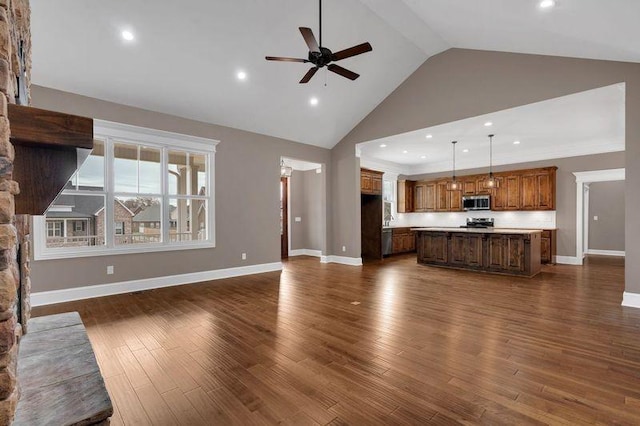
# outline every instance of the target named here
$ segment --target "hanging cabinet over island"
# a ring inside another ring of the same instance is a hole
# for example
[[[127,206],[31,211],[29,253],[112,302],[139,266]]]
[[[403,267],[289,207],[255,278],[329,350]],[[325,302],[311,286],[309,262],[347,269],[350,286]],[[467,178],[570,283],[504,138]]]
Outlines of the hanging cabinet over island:
[[[541,269],[541,230],[501,229],[472,229],[450,228],[416,228],[417,240],[417,261],[422,264],[436,266],[531,277],[539,273]]]

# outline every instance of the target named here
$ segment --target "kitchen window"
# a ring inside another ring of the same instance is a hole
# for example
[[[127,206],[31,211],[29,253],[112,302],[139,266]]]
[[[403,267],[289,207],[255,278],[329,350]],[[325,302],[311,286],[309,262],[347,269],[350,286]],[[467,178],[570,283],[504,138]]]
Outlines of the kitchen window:
[[[95,120],[94,131],[94,149],[44,215],[34,217],[34,254],[36,259],[47,259],[214,247],[214,160],[217,141],[184,135]],[[73,226],[74,233],[64,234],[65,223]]]

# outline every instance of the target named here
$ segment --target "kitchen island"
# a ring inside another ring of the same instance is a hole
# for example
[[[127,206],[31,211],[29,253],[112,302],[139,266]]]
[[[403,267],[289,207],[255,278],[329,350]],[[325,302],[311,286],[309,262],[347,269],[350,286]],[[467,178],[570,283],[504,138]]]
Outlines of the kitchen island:
[[[482,229],[466,228],[411,228],[417,234],[417,261],[422,264],[443,267],[531,277],[539,273],[541,269],[541,230],[486,228]]]

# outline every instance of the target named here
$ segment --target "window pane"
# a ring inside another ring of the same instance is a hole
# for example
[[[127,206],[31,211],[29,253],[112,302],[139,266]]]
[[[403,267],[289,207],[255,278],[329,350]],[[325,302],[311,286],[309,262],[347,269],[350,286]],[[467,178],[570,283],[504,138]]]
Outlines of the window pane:
[[[206,155],[202,154],[190,154],[189,159],[190,166],[192,175],[192,190],[191,195],[206,195]]]
[[[114,243],[118,245],[160,243],[162,238],[161,228],[162,208],[161,199],[153,197],[148,198],[136,197],[127,198],[125,197],[117,197],[114,206]],[[154,227],[155,223],[159,226]]]
[[[161,194],[161,157],[159,149],[144,147],[140,147],[139,172],[139,193]]]
[[[169,226],[170,242],[180,242],[199,241],[206,240],[207,236],[207,214],[206,201],[202,200],[186,199],[170,199],[170,211]]]
[[[117,143],[114,146],[114,176],[115,192],[138,193],[138,147],[134,145],[129,145]]]
[[[183,152],[169,151],[168,158],[169,180],[168,178],[169,194],[176,195],[187,195],[188,183],[187,153]]]
[[[105,244],[104,231],[104,195],[82,195],[63,193],[57,197],[53,204],[46,213],[47,235],[46,248],[61,247],[101,246]]]
[[[91,190],[102,191],[104,190],[104,169],[105,165],[104,160],[104,149],[105,151],[104,141],[95,138],[94,143],[94,147],[91,153],[82,164],[77,173],[75,173],[64,189],[77,189],[89,191]]]

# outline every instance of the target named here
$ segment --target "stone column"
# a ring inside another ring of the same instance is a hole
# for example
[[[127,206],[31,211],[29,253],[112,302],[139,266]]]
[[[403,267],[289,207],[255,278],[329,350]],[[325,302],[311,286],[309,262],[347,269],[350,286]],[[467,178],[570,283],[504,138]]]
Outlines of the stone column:
[[[16,375],[18,346],[22,331],[17,313],[25,308],[19,305],[20,291],[29,291],[28,272],[28,260],[23,258],[26,287],[21,288],[21,270],[18,257],[18,234],[15,226],[16,221],[14,197],[19,191],[18,184],[12,180],[14,152],[10,139],[10,125],[7,112],[7,102],[14,103],[17,90],[16,75],[22,66],[18,53],[22,42],[24,55],[24,69],[26,73],[26,85],[28,89],[31,65],[30,12],[28,0],[0,0],[0,230],[0,425],[9,425],[13,419],[19,396],[19,387]],[[29,318],[28,296],[26,310],[22,318]],[[23,218],[20,222],[22,229],[29,222]],[[29,248],[27,243],[27,256]]]

